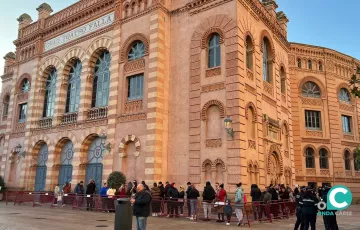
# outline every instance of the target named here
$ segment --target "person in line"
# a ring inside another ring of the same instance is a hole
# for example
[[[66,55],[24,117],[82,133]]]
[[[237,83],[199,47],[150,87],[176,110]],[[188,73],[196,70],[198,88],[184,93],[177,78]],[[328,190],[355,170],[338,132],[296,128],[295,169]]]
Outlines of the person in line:
[[[212,204],[216,196],[216,192],[215,191],[211,185],[210,181],[206,182],[206,186],[204,188],[202,196],[203,198],[204,219],[204,221],[209,221],[211,218],[211,210]]]
[[[168,194],[169,202],[170,212],[168,216],[169,217],[171,218],[174,217],[174,212],[177,219],[179,217],[178,210],[178,205],[177,200],[178,202],[179,193],[176,187],[176,184],[174,183],[173,182],[168,190]]]
[[[59,184],[57,184],[54,189],[54,204],[58,205],[57,204],[58,201],[59,195],[61,199],[60,187]]]
[[[148,191],[150,191],[149,187],[147,186],[149,185],[146,185],[145,181],[140,182],[143,184],[145,189]]]
[[[160,189],[157,184],[158,183],[153,183],[153,187],[151,189],[151,193],[153,201],[152,202],[152,216],[156,217],[156,216],[160,215],[161,201],[161,196],[160,198],[161,193]]]
[[[224,222],[224,208],[225,200],[227,196],[226,190],[224,188],[224,184],[221,184],[219,187],[219,189],[216,195],[217,200],[218,201],[214,204],[217,205],[218,220],[215,222]]]
[[[87,202],[86,206],[88,211],[93,209],[94,207],[93,196],[96,192],[96,185],[94,180],[90,179],[90,180],[87,186],[86,191],[86,202]]]
[[[122,184],[118,190],[115,194],[115,195],[120,197],[121,198],[125,198],[126,196],[126,189],[124,184]]]
[[[269,188],[267,187],[266,186],[262,193],[261,199],[260,212],[259,216],[259,220],[262,221],[262,216],[264,212],[266,218],[268,219],[270,218],[269,211],[269,207],[271,200],[272,197],[270,193],[269,192]]]
[[[171,186],[169,182],[167,181],[165,184],[164,193],[164,197],[167,209],[167,215],[169,218],[171,209],[171,204],[168,194],[168,190],[169,190]]]
[[[63,192],[64,194],[68,194],[71,193],[71,183],[70,182],[66,182],[64,187],[63,188]]]
[[[164,191],[165,189],[163,183],[160,181],[158,184],[158,186],[160,190],[160,198],[163,199],[165,194]]]
[[[100,197],[107,197],[107,193],[109,189],[107,184],[106,181],[103,185],[103,186],[100,190]]]
[[[191,182],[187,182],[187,191],[186,189],[187,204],[188,216],[190,219],[191,215],[191,206],[190,201],[188,195],[189,197],[189,193],[191,190]]]
[[[233,212],[232,209],[231,203],[230,199],[226,199],[224,209],[224,214],[226,215],[227,221],[226,225],[229,226],[230,226],[230,224],[232,213]]]
[[[308,187],[300,204],[302,204],[303,208],[302,209],[304,224],[304,230],[308,230],[311,225],[311,230],[315,230],[316,228],[316,222],[317,208],[317,204],[319,201],[315,194],[313,193],[313,189],[310,187]]]
[[[75,194],[80,195],[84,194],[84,190],[83,181],[79,181],[81,182],[79,183],[75,186],[74,192]]]
[[[299,192],[299,188],[296,187],[294,191],[294,196],[296,200],[296,218],[297,218],[295,223],[294,230],[298,230],[298,229],[300,225],[300,230],[303,230],[303,222],[302,205],[302,201],[304,194],[305,186],[301,186],[303,187],[300,187],[301,192]]]
[[[237,188],[235,192],[235,210],[236,216],[238,220],[237,226],[240,226],[243,220],[243,216],[244,200],[244,191],[242,187],[242,183],[241,182],[237,184],[236,183]]]
[[[137,187],[137,192],[134,199],[132,197],[130,201],[132,205],[133,203],[133,214],[136,218],[137,228],[137,230],[146,230],[147,220],[148,216],[150,215],[150,211],[151,207],[150,206],[152,199],[150,192],[146,190],[145,189],[143,184],[139,184]]]
[[[133,195],[134,197],[137,192],[137,186],[138,184],[136,180],[134,180],[133,182],[132,193],[132,197]]]
[[[270,184],[270,190],[269,192],[271,193],[272,197],[271,199],[272,207],[274,218],[278,219],[279,217],[279,210],[280,208],[278,204],[279,200],[279,195],[277,190],[278,186],[273,186],[273,184]]]
[[[198,200],[197,200],[200,195],[198,190],[196,189],[194,184],[192,184],[191,187],[191,189],[189,193],[188,198],[190,201],[191,211],[190,220],[196,220],[197,218],[197,206]]]
[[[334,210],[328,210],[326,209],[322,211],[327,211],[332,213],[332,215],[323,215],[323,221],[325,226],[325,230],[339,230],[336,218],[336,215]],[[321,192],[322,196],[321,198],[326,204],[327,202],[327,197],[328,193],[331,188],[331,186],[326,185],[323,187],[323,191]]]
[[[252,184],[251,186],[251,190],[250,195],[252,198],[252,203],[253,213],[256,221],[258,218],[258,214],[260,210],[260,205],[261,191],[256,184]]]
[[[132,182],[128,182],[126,193],[127,197],[132,197],[133,193],[133,186],[134,186]]]
[[[184,187],[180,186],[180,190],[179,194],[178,205],[180,213],[180,216],[183,216],[184,210],[183,211],[184,207],[184,202],[185,194]]]

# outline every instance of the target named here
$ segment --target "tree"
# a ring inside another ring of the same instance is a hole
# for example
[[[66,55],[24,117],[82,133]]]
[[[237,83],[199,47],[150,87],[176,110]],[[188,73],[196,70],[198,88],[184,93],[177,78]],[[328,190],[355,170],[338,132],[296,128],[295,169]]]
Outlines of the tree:
[[[355,170],[360,170],[360,149],[358,146],[354,151],[354,164]]]
[[[1,189],[0,187],[0,193],[4,192],[5,188],[5,184],[4,180],[2,176],[0,176],[0,185]]]
[[[360,90],[358,86],[360,83],[360,78],[358,78],[360,74],[360,67],[357,67],[356,72],[356,74],[353,74],[353,75],[350,80],[349,82],[351,90],[351,92],[355,97],[360,98]]]
[[[118,171],[113,171],[109,176],[107,180],[107,183],[110,188],[116,189],[116,190],[120,188],[120,186],[126,183],[126,177],[123,173]]]

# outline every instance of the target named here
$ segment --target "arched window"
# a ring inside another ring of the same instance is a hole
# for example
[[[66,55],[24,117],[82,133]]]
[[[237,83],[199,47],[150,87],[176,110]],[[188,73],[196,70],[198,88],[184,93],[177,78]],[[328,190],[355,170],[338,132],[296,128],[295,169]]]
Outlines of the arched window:
[[[248,110],[247,128],[247,132],[249,140],[250,139],[255,140],[256,134],[256,127],[254,111],[252,107],[249,107]]]
[[[307,81],[309,82],[304,83],[302,87],[302,94],[305,98],[306,97],[320,98],[321,94],[321,92],[319,86],[315,83],[311,81]]]
[[[286,76],[285,71],[283,67],[282,66],[280,70],[281,86],[281,93],[284,94],[286,93]]]
[[[7,94],[4,100],[3,109],[3,115],[5,118],[8,114],[9,107],[10,101],[10,96],[8,95]]]
[[[338,94],[340,102],[345,103],[350,103],[351,101],[351,99],[349,91],[345,88],[341,88],[339,92],[339,96]]]
[[[253,44],[251,39],[250,36],[247,36],[246,39],[246,65],[247,69],[252,70],[253,68]]]
[[[131,48],[128,54],[128,60],[131,61],[139,59],[143,57],[145,53],[145,47],[142,41],[136,41]]]
[[[306,150],[306,168],[315,168],[315,163],[314,150],[312,148],[308,147]]]
[[[302,68],[302,63],[300,58],[297,59],[298,64],[298,68]]]
[[[208,44],[208,68],[212,68],[220,66],[220,60],[221,56],[220,51],[220,35],[216,33],[210,37]]]
[[[25,93],[29,91],[30,89],[30,81],[26,78],[25,78],[22,83],[21,85],[21,89],[22,93]]]
[[[351,170],[350,161],[351,161],[350,158],[350,153],[347,149],[344,154],[344,158],[345,170]]]
[[[81,64],[80,60],[77,60],[73,66],[71,67],[70,72],[68,79],[68,86],[67,90],[66,107],[65,111],[66,113],[73,112],[77,112],[79,107],[80,95],[80,80],[82,68],[82,64]]]
[[[265,37],[263,40],[263,58],[262,56],[263,62],[263,80],[267,82],[271,82],[271,68],[270,53],[270,45],[269,40]]]
[[[323,71],[323,66],[321,60],[319,63],[319,71]]]
[[[360,160],[358,159],[357,158],[357,154],[355,153],[353,154],[354,164],[354,169],[355,171],[359,171],[360,169]]]
[[[323,149],[320,149],[319,154],[320,156],[319,161],[321,170],[322,169],[327,169],[329,168],[328,159],[328,153],[326,149],[325,148],[321,148]]]
[[[57,73],[56,69],[53,69],[48,76],[46,82],[46,86],[44,103],[43,112],[43,117],[52,117],[54,112],[55,99],[56,93],[56,87]]]
[[[96,62],[95,69],[95,73],[93,81],[92,105],[92,107],[103,107],[108,105],[109,95],[109,91],[110,71],[110,67],[111,57],[109,52],[108,51],[104,51],[99,57]]]
[[[312,61],[310,60],[308,60],[308,67],[311,71],[312,67]]]

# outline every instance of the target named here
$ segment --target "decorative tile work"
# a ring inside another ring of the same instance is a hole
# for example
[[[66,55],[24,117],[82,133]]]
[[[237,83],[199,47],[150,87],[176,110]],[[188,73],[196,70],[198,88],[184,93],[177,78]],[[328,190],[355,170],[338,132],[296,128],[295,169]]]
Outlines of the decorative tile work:
[[[125,74],[132,72],[143,70],[144,70],[145,66],[145,61],[142,57],[142,59],[134,60],[136,61],[127,62],[124,66],[124,70]]]
[[[339,103],[339,108],[342,110],[350,112],[354,112],[354,106],[349,104],[341,103]]]
[[[323,106],[323,100],[319,98],[313,99],[315,98],[302,97],[302,103],[303,105],[318,106]]]
[[[127,122],[139,120],[143,120],[147,119],[147,114],[145,113],[138,113],[136,114],[122,115],[118,117],[118,121],[116,121],[120,123],[123,122]]]
[[[221,67],[217,67],[215,68],[207,69],[206,72],[206,78],[214,77],[217,76],[221,75]]]
[[[306,170],[306,174],[308,175],[312,175],[312,176],[316,175],[316,169],[308,168]]]
[[[273,90],[274,90],[272,85],[269,83],[265,81],[263,81],[263,88],[264,92],[265,92],[270,95],[273,96]]]
[[[348,177],[352,177],[352,171],[346,170],[345,172],[345,176]]]
[[[330,170],[328,169],[320,169],[320,175],[323,176],[330,176]]]
[[[310,130],[306,130],[306,136],[313,137],[317,137],[322,138],[323,136],[323,132],[321,131]]]
[[[253,81],[254,79],[254,75],[252,71],[248,69],[246,69],[247,71],[247,77],[248,79]]]
[[[217,138],[219,139],[207,139],[206,142],[206,147],[211,148],[216,148],[221,147],[222,143],[222,142],[221,138]]]
[[[143,100],[141,99],[142,100],[137,100],[129,101],[125,102],[125,113],[136,113],[140,112],[143,108]]]
[[[248,148],[251,149],[256,149],[256,141],[252,140],[248,140]]]
[[[219,82],[221,83],[218,83],[202,86],[202,92],[200,93],[206,93],[219,90],[225,89],[225,83],[223,82]]]
[[[343,137],[345,140],[349,140],[354,141],[354,135],[352,134],[344,134]]]

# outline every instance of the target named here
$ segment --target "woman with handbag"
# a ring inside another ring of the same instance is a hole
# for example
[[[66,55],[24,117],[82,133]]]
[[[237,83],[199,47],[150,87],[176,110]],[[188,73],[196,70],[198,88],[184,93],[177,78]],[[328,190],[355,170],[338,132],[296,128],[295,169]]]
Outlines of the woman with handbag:
[[[224,184],[222,184],[219,186],[219,190],[216,195],[217,201],[215,204],[215,206],[217,209],[218,216],[218,220],[215,222],[224,222],[224,208],[225,202],[227,195],[226,190],[224,188]]]

